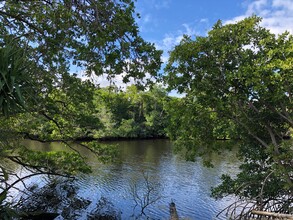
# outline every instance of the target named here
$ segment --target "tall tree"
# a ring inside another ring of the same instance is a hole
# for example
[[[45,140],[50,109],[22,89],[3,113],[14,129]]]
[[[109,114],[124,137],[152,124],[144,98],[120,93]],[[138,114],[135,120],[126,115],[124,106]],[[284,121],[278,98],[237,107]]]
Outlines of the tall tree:
[[[218,138],[236,138],[240,141],[239,154],[243,163],[240,167],[241,171],[235,179],[223,175],[223,184],[214,189],[214,195],[218,197],[233,194],[241,199],[245,198],[255,202],[255,206],[247,206],[259,209],[292,213],[293,189],[293,157],[292,140],[285,140],[293,126],[293,102],[292,98],[293,80],[293,70],[292,66],[293,56],[293,37],[288,33],[276,36],[266,29],[260,26],[261,19],[257,17],[249,17],[235,24],[222,25],[221,21],[217,22],[206,37],[197,37],[193,39],[186,35],[179,45],[171,52],[169,62],[165,69],[167,75],[165,79],[171,89],[175,89],[187,94],[177,105],[185,107],[179,110],[173,109],[174,113],[180,111],[172,120],[174,129],[171,125],[172,137],[177,140],[178,146],[184,146],[188,151],[189,159],[197,155],[205,155],[212,151],[221,151],[215,143]],[[251,212],[245,212],[248,216]]]
[[[125,83],[132,77],[136,80],[138,84],[147,81],[143,77],[148,76],[155,77],[161,64],[160,58],[161,52],[155,49],[154,45],[143,40],[139,34],[138,26],[135,22],[135,10],[133,1],[129,0],[63,0],[23,1],[8,0],[0,2],[0,87],[1,131],[0,158],[18,164],[34,173],[27,176],[42,174],[58,174],[64,176],[68,176],[79,171],[87,173],[91,170],[78,153],[54,152],[45,153],[30,151],[17,142],[19,136],[8,131],[9,124],[14,123],[16,113],[23,112],[28,112],[38,120],[40,116],[61,128],[62,119],[58,120],[58,115],[65,104],[71,108],[64,112],[74,113],[73,117],[84,117],[82,111],[75,113],[78,108],[88,109],[92,94],[90,89],[73,76],[69,77],[69,71],[73,66],[77,66],[84,70],[89,75],[93,74],[98,75],[107,74],[109,80],[121,74]],[[15,182],[9,182],[10,178],[15,177],[15,173],[4,166],[0,166],[0,179],[1,183],[0,190],[0,210],[8,192],[18,183],[22,182],[27,177],[19,177]],[[93,151],[107,156],[107,149],[101,149],[93,144],[85,146]],[[91,96],[83,97],[87,94],[79,94],[84,88]],[[88,103],[76,103],[81,100]],[[71,127],[75,123],[69,123]]]
[[[98,114],[101,119],[103,127],[98,137],[105,138],[115,138],[119,137],[126,138],[139,138],[162,137],[166,136],[165,128],[168,121],[168,116],[164,108],[169,100],[166,90],[157,86],[152,87],[149,91],[141,91],[134,85],[127,87],[126,91],[118,91],[114,88],[104,88],[96,90],[95,103]]]
[[[108,74],[110,78],[118,74],[125,73],[123,79],[126,83],[131,76],[138,80],[146,76],[146,72],[152,76],[156,76],[158,68],[160,68],[160,58],[161,52],[156,50],[153,44],[146,42],[140,37],[137,24],[135,23],[134,12],[134,3],[130,0],[121,0],[117,1],[107,0],[79,0],[75,1],[63,0],[30,1],[21,1],[7,0],[0,4],[0,9],[1,35],[11,36],[25,42],[30,50],[29,56],[40,65],[50,71],[51,74],[56,72],[61,66],[67,66],[71,63],[85,68],[88,74],[94,73],[97,75]]]

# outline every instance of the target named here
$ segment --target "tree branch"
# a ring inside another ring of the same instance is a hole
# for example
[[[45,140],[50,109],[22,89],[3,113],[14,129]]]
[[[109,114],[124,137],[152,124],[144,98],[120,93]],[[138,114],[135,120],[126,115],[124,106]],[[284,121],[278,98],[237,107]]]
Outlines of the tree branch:
[[[266,216],[279,218],[292,219],[293,219],[293,215],[287,214],[277,213],[264,211],[252,210],[251,213],[257,215]]]
[[[20,16],[14,14],[10,14],[6,12],[2,11],[0,11],[0,15],[4,16],[3,17],[7,16],[5,17],[10,17],[22,22],[29,26],[30,28],[36,31],[42,35],[45,36],[44,32],[39,28],[26,20]]]

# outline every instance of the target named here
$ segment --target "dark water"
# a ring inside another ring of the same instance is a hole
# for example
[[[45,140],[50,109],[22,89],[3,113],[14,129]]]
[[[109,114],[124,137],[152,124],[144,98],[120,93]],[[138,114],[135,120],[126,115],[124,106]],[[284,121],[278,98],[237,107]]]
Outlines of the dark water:
[[[220,176],[224,173],[235,174],[237,171],[237,160],[232,152],[226,152],[218,156],[213,157],[215,168],[205,168],[200,161],[194,162],[188,162],[179,156],[172,153],[172,148],[171,143],[167,140],[149,140],[143,141],[131,141],[113,142],[118,145],[119,153],[119,162],[110,164],[100,164],[93,155],[89,155],[89,162],[93,167],[93,173],[90,175],[81,175],[77,183],[80,189],[79,192],[81,196],[92,201],[92,204],[88,207],[88,211],[94,208],[98,200],[103,196],[113,203],[116,208],[121,210],[122,219],[133,219],[140,214],[140,209],[138,205],[135,209],[134,193],[142,200],[148,191],[151,199],[157,199],[159,200],[145,209],[145,214],[152,219],[169,219],[169,204],[171,201],[175,202],[178,214],[181,219],[226,219],[223,216],[216,218],[217,213],[227,206],[231,202],[229,199],[216,201],[210,197],[210,188],[218,184]],[[53,150],[65,148],[57,143],[45,144],[41,144],[37,142],[28,142],[32,149]],[[150,185],[154,191],[149,191],[145,188],[146,184]]]

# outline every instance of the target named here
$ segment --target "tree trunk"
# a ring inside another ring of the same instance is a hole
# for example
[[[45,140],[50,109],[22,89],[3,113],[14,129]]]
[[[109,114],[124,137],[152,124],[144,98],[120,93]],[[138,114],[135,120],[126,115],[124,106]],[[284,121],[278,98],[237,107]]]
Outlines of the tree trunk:
[[[290,220],[292,219],[293,220],[293,215],[288,214],[284,214],[271,212],[262,211],[252,210],[251,213],[257,215],[265,216],[269,217],[273,217],[285,219],[290,219]]]

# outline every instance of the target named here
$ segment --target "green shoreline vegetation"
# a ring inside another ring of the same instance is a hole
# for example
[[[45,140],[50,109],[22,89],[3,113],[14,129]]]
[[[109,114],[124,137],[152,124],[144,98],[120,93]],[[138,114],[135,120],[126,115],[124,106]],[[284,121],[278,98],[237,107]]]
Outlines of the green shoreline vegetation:
[[[24,137],[31,137],[43,141],[84,139],[123,138],[148,138],[169,137],[175,144],[177,152],[184,152],[187,159],[194,160],[199,156],[204,158],[205,165],[212,166],[209,155],[222,150],[216,142],[220,139],[236,139],[240,147],[238,155],[241,160],[240,173],[234,178],[224,174],[221,184],[212,190],[213,196],[219,198],[232,195],[240,200],[227,209],[232,214],[245,201],[253,204],[251,209],[242,211],[235,219],[252,217],[252,209],[289,214],[293,214],[293,150],[292,146],[293,108],[292,94],[293,88],[293,36],[286,32],[278,36],[260,26],[261,18],[255,16],[247,18],[237,23],[224,25],[219,20],[205,37],[185,36],[179,44],[172,50],[163,75],[159,74],[162,51],[156,49],[154,45],[141,38],[135,19],[134,3],[130,0],[108,1],[21,1],[7,0],[0,4],[0,157],[1,161],[18,164],[31,173],[25,177],[16,177],[14,172],[4,164],[0,164],[0,218],[19,217],[19,210],[7,200],[10,190],[27,178],[38,175],[53,175],[68,179],[79,173],[91,173],[91,168],[78,152],[39,152],[31,150],[20,144]],[[109,81],[119,76],[126,83],[135,78],[136,85],[128,86],[124,92],[115,87],[101,88],[87,80],[83,81],[74,74],[70,74],[69,69],[73,65],[83,68],[88,75],[98,75],[107,74]],[[102,147],[95,141],[82,143],[80,147],[85,147],[97,155],[97,159],[104,161],[113,159],[115,153],[113,149]],[[183,98],[168,97],[168,91],[173,89],[186,94]],[[166,89],[157,85],[158,81],[165,84]]]
[[[81,95],[80,99],[74,98],[74,103],[71,101],[72,97],[67,97],[62,91],[58,90],[54,91],[54,95],[51,101],[55,108],[52,112],[43,113],[36,116],[30,113],[22,113],[13,118],[7,120],[15,120],[17,117],[17,123],[8,123],[15,132],[20,134],[24,134],[25,138],[42,141],[79,141],[125,139],[167,138],[166,129],[169,118],[166,108],[167,103],[173,98],[168,97],[166,90],[155,86],[149,91],[139,91],[135,85],[127,87],[126,91],[116,91],[112,88],[86,88],[87,85],[81,81],[76,85],[79,89],[84,86],[88,93],[92,92],[93,100],[85,100]]]

